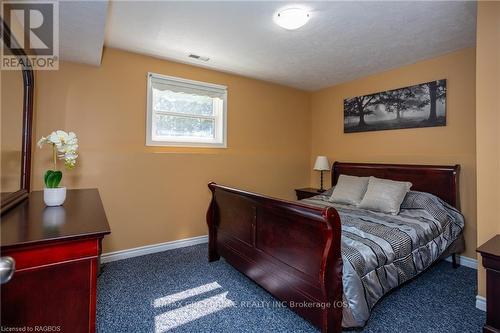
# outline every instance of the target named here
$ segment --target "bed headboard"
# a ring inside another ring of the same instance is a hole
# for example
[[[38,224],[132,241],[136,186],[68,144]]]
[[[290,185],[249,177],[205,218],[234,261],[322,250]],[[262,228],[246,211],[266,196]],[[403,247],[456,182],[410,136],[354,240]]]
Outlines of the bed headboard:
[[[332,187],[336,184],[340,174],[356,176],[371,176],[399,181],[408,181],[412,183],[412,190],[427,192],[437,196],[458,209],[459,209],[459,191],[458,186],[460,165],[448,166],[424,165],[381,164],[359,163],[351,163],[335,162],[332,167]]]

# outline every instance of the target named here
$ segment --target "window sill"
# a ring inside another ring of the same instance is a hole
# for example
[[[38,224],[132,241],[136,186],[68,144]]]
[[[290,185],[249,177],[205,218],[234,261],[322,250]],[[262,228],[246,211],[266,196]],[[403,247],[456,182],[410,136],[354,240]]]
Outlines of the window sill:
[[[149,142],[150,141],[146,142],[146,147],[158,147],[181,148],[197,148],[220,149],[224,149],[228,148],[226,143],[215,144],[213,143],[209,143],[181,142],[165,142],[155,141]]]

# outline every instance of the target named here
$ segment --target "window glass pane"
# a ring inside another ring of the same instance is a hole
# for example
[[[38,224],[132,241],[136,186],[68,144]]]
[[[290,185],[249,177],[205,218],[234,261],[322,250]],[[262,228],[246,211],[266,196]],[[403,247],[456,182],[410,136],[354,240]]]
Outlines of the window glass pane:
[[[154,118],[155,126],[154,136],[159,137],[169,136],[170,137],[186,137],[209,138],[215,138],[215,121],[212,119],[197,118],[156,114]]]
[[[212,116],[214,115],[213,100],[215,99],[220,100],[220,99],[207,96],[203,96],[179,92],[175,92],[167,90],[160,90],[153,88],[153,107],[155,111],[162,111],[186,114]]]
[[[220,85],[149,73],[148,78],[148,107],[146,139],[146,145],[159,146],[181,146],[226,148],[226,113],[227,87]]]

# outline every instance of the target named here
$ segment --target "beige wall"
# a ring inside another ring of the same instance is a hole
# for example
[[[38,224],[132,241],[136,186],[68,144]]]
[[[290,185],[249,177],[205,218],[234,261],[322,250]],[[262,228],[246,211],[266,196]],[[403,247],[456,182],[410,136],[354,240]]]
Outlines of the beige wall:
[[[311,101],[312,117],[312,144],[310,164],[312,170],[312,164],[316,155],[327,155],[331,162],[336,161],[430,164],[461,164],[460,180],[461,207],[466,219],[465,237],[466,241],[466,256],[475,257],[476,239],[476,218],[475,117],[475,50],[470,48],[367,77],[335,86],[313,93]],[[396,130],[343,134],[343,98],[373,93],[444,78],[447,78],[447,127],[441,127]],[[312,186],[317,186],[319,182],[319,174],[313,171],[311,175]],[[329,174],[325,182],[330,185]]]
[[[477,206],[478,226],[477,239],[479,246],[500,232],[500,214],[498,207],[500,200],[500,59],[500,2],[491,2],[479,1],[478,6],[477,31],[477,46],[476,55],[477,59],[476,90],[476,117],[477,135],[476,139],[477,153]],[[479,277],[479,293],[485,296],[485,277],[484,270],[481,266],[478,271]]]
[[[310,132],[309,94],[303,92],[269,83],[111,49],[105,49],[102,65],[98,68],[62,62],[59,71],[41,71],[37,73],[36,92],[35,139],[56,129],[63,129],[77,133],[80,141],[80,160],[76,169],[64,173],[62,185],[74,188],[98,187],[100,191],[112,231],[112,235],[104,240],[104,252],[108,252],[206,234],[205,215],[210,196],[206,184],[212,181],[284,198],[294,199],[293,188],[309,184]],[[148,71],[224,85],[228,85],[228,149],[182,149],[145,147],[146,77]],[[35,148],[33,164],[33,189],[42,189],[42,174],[50,165],[50,154],[48,150]]]

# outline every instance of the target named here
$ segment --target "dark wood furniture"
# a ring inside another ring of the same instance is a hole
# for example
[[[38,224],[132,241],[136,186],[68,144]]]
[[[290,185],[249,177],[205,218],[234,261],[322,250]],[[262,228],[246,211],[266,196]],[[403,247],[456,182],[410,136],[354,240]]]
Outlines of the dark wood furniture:
[[[217,260],[222,256],[232,265],[286,304],[294,311],[325,332],[340,332],[342,320],[342,293],[341,220],[335,208],[320,209],[297,202],[286,201],[211,183],[208,186],[212,193],[212,199],[207,212],[207,221],[209,232],[209,261]],[[336,184],[339,174],[359,175],[411,181],[415,189],[435,194],[452,205],[458,206],[458,166],[422,166],[381,164],[333,163],[332,185]]]
[[[95,332],[96,283],[101,243],[104,236],[111,233],[97,189],[68,190],[65,205],[58,207],[45,207],[43,200],[43,192],[32,192],[27,200],[10,210],[2,216],[1,227],[1,255],[12,257],[15,262],[15,270],[12,278],[1,286],[1,327],[28,327],[36,331],[36,327],[49,326],[53,332]]]
[[[324,192],[319,189],[315,188],[302,188],[298,189],[295,189],[296,195],[298,200],[300,200],[312,197],[320,194]]]
[[[487,308],[486,323],[483,328],[483,332],[488,333],[500,333],[500,235],[497,235],[481,246],[476,250],[482,255],[482,263],[486,270],[486,286],[487,300],[486,304]]]
[[[342,174],[356,176],[371,176],[398,181],[408,181],[412,183],[411,190],[427,192],[437,196],[454,207],[459,208],[459,177],[460,165],[448,166],[411,165],[397,164],[380,164],[358,163],[349,163],[335,162],[332,167],[332,186],[335,186],[341,173]]]
[[[22,136],[21,161],[21,172],[20,187],[18,191],[10,193],[2,193],[0,196],[0,214],[15,206],[27,198],[30,188],[31,160],[33,106],[34,82],[34,75],[31,67],[28,65],[22,69],[23,83],[23,107],[22,114],[23,128],[22,133],[18,133]],[[20,49],[12,35],[9,27],[0,16],[0,25],[2,28],[2,41],[8,50],[19,58],[24,58],[27,56],[21,47]]]

